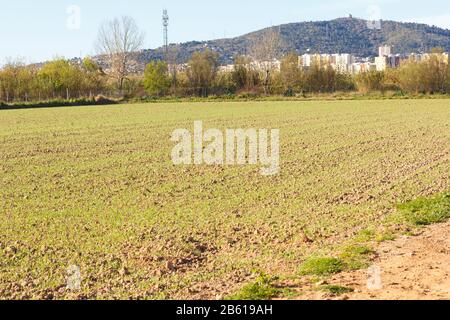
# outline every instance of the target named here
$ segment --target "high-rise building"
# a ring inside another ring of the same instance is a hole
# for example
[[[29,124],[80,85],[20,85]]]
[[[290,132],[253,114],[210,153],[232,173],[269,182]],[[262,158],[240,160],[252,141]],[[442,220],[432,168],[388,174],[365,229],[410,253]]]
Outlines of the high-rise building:
[[[375,58],[375,60],[376,70],[381,71],[387,70],[385,69],[387,68],[395,68],[399,67],[400,63],[400,55],[394,55],[394,51],[392,46],[382,45],[384,46],[379,47],[379,56]]]
[[[393,48],[390,46],[384,45],[380,47],[379,48],[379,57],[383,57],[385,56],[387,57],[393,54]]]
[[[375,60],[376,70],[378,71],[382,71],[386,70],[388,63],[388,58],[385,56],[378,56],[380,57],[376,57]]]
[[[335,70],[337,70],[341,72],[351,72],[352,70],[352,65],[355,61],[355,57],[353,55],[349,54],[337,54],[339,55],[335,55],[335,67],[334,65]]]

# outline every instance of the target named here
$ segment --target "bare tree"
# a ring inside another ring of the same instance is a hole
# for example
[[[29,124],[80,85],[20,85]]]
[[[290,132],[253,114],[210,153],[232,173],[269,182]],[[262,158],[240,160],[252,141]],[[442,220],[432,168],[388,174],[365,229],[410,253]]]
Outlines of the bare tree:
[[[275,61],[281,53],[281,49],[283,45],[283,41],[281,37],[279,29],[275,28],[270,28],[263,33],[261,37],[254,39],[254,43],[250,49],[250,54],[259,64],[265,73],[264,80],[264,89],[266,94],[268,93],[268,89],[270,80],[270,76],[275,66]]]
[[[122,17],[103,23],[100,27],[97,42],[97,47],[98,53],[107,57],[110,65],[110,74],[117,82],[118,87],[122,92],[124,81],[129,73],[130,62],[133,53],[141,49],[144,39],[144,35],[139,29],[134,19],[127,16]]]

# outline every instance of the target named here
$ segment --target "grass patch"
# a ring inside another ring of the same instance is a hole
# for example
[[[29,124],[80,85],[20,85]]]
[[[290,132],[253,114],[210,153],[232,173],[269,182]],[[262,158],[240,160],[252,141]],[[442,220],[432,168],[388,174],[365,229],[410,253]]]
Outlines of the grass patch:
[[[335,258],[325,257],[323,258],[311,258],[304,262],[300,267],[300,271],[299,271],[301,275],[312,275],[323,276],[335,274],[341,272],[344,268],[344,264],[342,260]]]
[[[425,226],[437,223],[443,222],[450,218],[450,191],[431,198],[426,198],[422,197],[412,201],[396,206],[402,218],[408,222],[416,226]]]
[[[370,247],[363,245],[351,245],[346,247],[345,247],[340,256],[345,265],[345,269],[350,270],[356,270],[364,268],[370,266],[370,259],[374,252]]]
[[[396,239],[396,237],[394,233],[390,232],[387,232],[383,233],[377,234],[375,240],[379,243],[387,241],[392,241]]]
[[[361,256],[368,255],[373,253],[373,250],[367,246],[359,245],[353,245],[346,247],[343,251],[343,257]]]
[[[250,283],[243,287],[240,291],[233,295],[226,300],[267,300],[275,297],[279,295],[282,291],[274,286],[273,284],[276,278],[268,276],[264,274],[261,274],[254,283]]]
[[[376,236],[376,232],[372,229],[367,229],[360,231],[358,235],[356,236],[355,241],[356,242],[360,243],[369,242],[374,240]]]
[[[358,243],[365,243],[375,241],[379,243],[382,242],[395,240],[395,234],[389,231],[376,231],[373,229],[363,229],[355,238],[355,242]]]
[[[354,292],[354,289],[352,288],[342,286],[338,285],[325,285],[327,286],[323,286],[322,289],[323,290],[335,295],[340,295]]]

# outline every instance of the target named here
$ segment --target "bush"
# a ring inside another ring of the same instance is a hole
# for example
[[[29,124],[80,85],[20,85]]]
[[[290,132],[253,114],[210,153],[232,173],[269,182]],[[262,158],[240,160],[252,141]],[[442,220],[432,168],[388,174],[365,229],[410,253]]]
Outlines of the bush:
[[[398,82],[401,89],[407,92],[416,94],[423,93],[435,94],[436,93],[450,93],[450,66],[442,60],[443,58],[438,55],[431,55],[426,60],[418,62],[413,60],[410,60],[401,65],[398,71]]]
[[[101,105],[115,104],[119,102],[102,96],[97,96],[94,98],[90,98],[68,99],[57,99],[44,101],[32,102],[24,103],[26,102],[19,102],[7,104],[2,103],[0,106],[3,109],[12,109],[35,108],[60,107],[71,106],[78,106]]]
[[[146,91],[149,95],[159,97],[163,96],[167,94],[171,85],[171,80],[169,75],[168,64],[162,61],[151,61],[146,67],[144,73],[144,77],[143,81],[144,87]]]
[[[355,78],[356,83],[359,90],[359,91],[367,93],[367,92],[376,91],[382,91],[385,89],[384,86],[385,76],[384,72],[376,71],[370,71],[366,72],[363,72],[358,74]]]
[[[242,93],[238,94],[237,98],[238,97],[240,99],[252,100],[256,99],[261,96],[260,95],[256,93],[250,92],[245,92],[247,93]]]
[[[289,88],[285,91],[284,96],[287,97],[294,97],[295,95],[294,90],[291,88]]]
[[[115,100],[113,100],[106,97],[102,95],[97,95],[99,96],[94,97],[94,103],[97,105],[102,105],[115,104],[118,102]]]

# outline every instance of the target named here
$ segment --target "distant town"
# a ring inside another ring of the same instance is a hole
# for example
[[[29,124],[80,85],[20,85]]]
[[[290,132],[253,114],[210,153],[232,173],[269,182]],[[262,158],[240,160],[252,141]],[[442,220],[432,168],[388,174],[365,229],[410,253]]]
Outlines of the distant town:
[[[368,57],[364,58],[355,56],[351,54],[303,54],[298,57],[299,66],[306,70],[315,64],[321,67],[331,66],[336,72],[356,74],[363,72],[374,71],[384,71],[387,69],[394,69],[399,67],[403,61],[413,61],[417,62],[429,60],[431,56],[438,56],[440,60],[447,64],[449,63],[449,53],[421,53],[423,54],[413,53],[406,55],[396,54],[393,46],[384,45],[379,47],[379,55],[376,57]],[[257,69],[264,69],[265,61],[254,61],[250,64]],[[232,72],[234,69],[234,64],[222,66],[218,69],[223,72]],[[281,66],[281,61],[275,58],[272,64],[279,72]],[[188,64],[178,65],[180,70],[187,68]]]
[[[348,53],[306,53],[298,56],[298,66],[307,71],[313,64],[324,68],[329,66],[335,71],[341,73],[346,73],[355,75],[363,72],[376,71],[385,71],[388,69],[394,69],[399,68],[402,62],[410,61],[419,62],[429,60],[433,55],[441,61],[448,65],[449,63],[449,52],[435,53],[419,53],[401,54],[395,53],[395,47],[387,45],[383,45],[378,48],[379,56],[371,57],[361,57]],[[250,61],[250,66],[257,71],[263,71],[269,63],[272,70],[280,71],[282,62],[280,59],[276,58],[270,61],[253,59],[249,54],[247,57]],[[137,61],[132,61],[129,68],[132,74],[139,74],[144,72],[145,65]],[[186,72],[189,67],[189,63],[169,64],[169,69],[174,68],[179,72]],[[228,64],[217,67],[219,72],[233,72],[235,68],[235,64]],[[93,58],[107,71],[109,67],[105,57],[98,56]],[[71,63],[82,64],[83,59],[79,58],[73,58]]]

